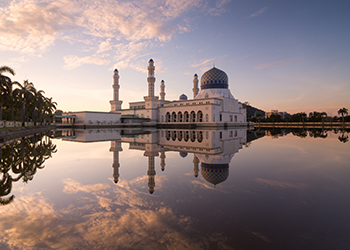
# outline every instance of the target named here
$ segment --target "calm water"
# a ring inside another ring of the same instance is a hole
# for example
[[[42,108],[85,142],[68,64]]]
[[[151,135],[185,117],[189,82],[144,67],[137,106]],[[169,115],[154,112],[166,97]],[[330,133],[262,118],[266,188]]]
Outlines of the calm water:
[[[0,191],[1,200],[0,213],[0,249],[350,249],[350,150],[349,133],[342,131],[283,131],[211,130],[192,131],[154,130],[143,134],[136,130],[107,130],[88,130],[62,131],[55,134],[61,138],[51,139],[45,136],[37,136],[10,144],[2,148]]]

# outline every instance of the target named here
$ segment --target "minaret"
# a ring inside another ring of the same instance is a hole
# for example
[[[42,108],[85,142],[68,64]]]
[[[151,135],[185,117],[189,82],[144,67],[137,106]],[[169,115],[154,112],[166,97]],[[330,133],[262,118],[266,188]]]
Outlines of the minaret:
[[[119,159],[119,151],[122,151],[121,142],[115,141],[111,141],[111,146],[110,151],[113,152],[113,171],[114,183],[117,184],[119,179],[119,166],[120,168]]]
[[[155,68],[153,59],[149,59],[148,74],[148,79],[147,77],[148,85],[148,96],[144,96],[145,104],[145,112],[148,116],[145,118],[149,118],[154,121],[157,121],[158,117],[158,106],[159,98],[158,96],[154,96],[154,87],[155,79],[154,74]]]
[[[113,80],[114,78],[113,85],[113,100],[110,101],[111,107],[111,112],[121,110],[122,101],[119,100],[119,87],[120,89],[119,80],[119,73],[117,69],[114,70]]]
[[[161,81],[160,90],[161,88],[160,96],[160,100],[165,100],[165,94],[166,96],[165,91],[165,87],[164,80]]]
[[[165,161],[166,155],[165,157],[165,152],[161,152],[160,155],[160,162],[161,170],[164,171],[165,169]]]
[[[154,97],[154,87],[155,79],[154,74],[155,68],[153,59],[151,59],[149,60],[148,73],[148,79],[147,77],[148,85],[148,97]]]
[[[199,161],[198,157],[194,154],[193,156],[194,170],[193,168],[194,174],[195,175],[193,176],[198,177],[199,169]]]
[[[199,90],[198,85],[198,81],[199,83],[198,79],[198,75],[196,74],[194,75],[193,84],[193,97],[194,99],[197,95]]]

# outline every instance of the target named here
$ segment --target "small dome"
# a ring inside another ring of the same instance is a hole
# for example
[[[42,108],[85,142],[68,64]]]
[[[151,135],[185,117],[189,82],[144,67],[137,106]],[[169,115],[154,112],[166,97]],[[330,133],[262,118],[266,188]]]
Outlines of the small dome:
[[[202,75],[201,80],[201,89],[208,89],[219,88],[228,89],[228,78],[227,74],[223,71],[214,67],[213,68],[207,71]]]
[[[183,95],[180,95],[179,100],[183,101],[184,100],[188,100],[187,96],[185,94],[181,94]]]
[[[153,62],[153,59],[150,59],[149,62]]]
[[[116,69],[113,71],[118,72],[118,70]]]
[[[193,75],[196,77],[199,75],[195,74]]]
[[[204,179],[213,184],[216,185],[220,183],[225,181],[228,177],[229,173],[229,164],[210,164],[202,163],[201,166],[201,172]]]
[[[179,153],[182,158],[184,158],[189,154],[186,152],[181,152]]]

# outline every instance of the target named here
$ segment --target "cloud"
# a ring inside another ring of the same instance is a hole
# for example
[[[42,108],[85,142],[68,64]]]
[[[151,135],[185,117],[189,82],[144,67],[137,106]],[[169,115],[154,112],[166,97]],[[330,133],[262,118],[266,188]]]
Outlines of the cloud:
[[[103,65],[113,60],[119,62],[114,66],[118,68],[130,67],[138,70],[142,70],[135,60],[143,52],[149,51],[171,40],[176,33],[190,32],[191,26],[189,17],[195,12],[202,13],[216,14],[225,11],[225,6],[230,0],[217,1],[215,5],[208,7],[211,1],[203,0],[163,0],[149,1],[133,0],[129,1],[113,0],[96,1],[92,0],[83,1],[75,0],[15,0],[0,9],[0,50],[5,51],[9,50],[39,56],[54,46],[57,40],[67,41],[71,44],[84,44],[78,48],[86,54],[82,57],[70,55],[64,57],[64,68],[70,70],[85,64],[92,64]],[[115,54],[103,52],[115,50]]]
[[[216,58],[211,58],[213,59],[207,59],[200,62],[196,64],[192,64],[191,67],[193,68],[197,68],[207,64],[210,62],[214,61]]]
[[[63,57],[64,61],[65,64],[63,68],[67,70],[71,70],[81,66],[81,65],[85,64],[104,65],[108,64],[109,62],[108,60],[101,58],[89,56],[83,57],[80,58],[80,57],[73,55],[68,55]]]
[[[0,30],[1,34],[0,39],[0,50],[8,50],[17,51],[30,54],[39,53],[46,51],[48,47],[52,46],[59,32],[73,28],[74,20],[72,9],[74,9],[74,4],[69,1],[63,0],[55,2],[43,2],[39,4],[35,3],[35,1],[25,0],[23,1],[14,1],[7,7],[0,8]]]
[[[226,11],[225,6],[226,5],[232,0],[219,0],[214,2],[216,2],[216,3],[215,7],[209,8],[207,12],[211,15],[216,16],[221,14],[225,12]]]
[[[267,6],[260,9],[260,10],[250,15],[249,18],[260,16],[263,12],[267,11],[268,7]]]
[[[111,39],[112,38],[108,38],[107,40],[106,38],[106,41],[100,43],[100,46],[99,44],[98,49],[96,53],[99,53],[107,51],[112,49],[112,44],[110,43]]]
[[[268,68],[281,66],[290,64],[301,63],[301,61],[297,60],[283,60],[281,61],[280,61],[269,63],[258,65],[253,68],[258,69],[263,69]]]

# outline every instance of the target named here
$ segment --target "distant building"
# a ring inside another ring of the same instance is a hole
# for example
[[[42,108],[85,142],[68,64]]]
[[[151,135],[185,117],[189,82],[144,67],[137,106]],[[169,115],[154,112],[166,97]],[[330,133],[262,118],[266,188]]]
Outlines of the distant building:
[[[283,119],[289,118],[292,116],[289,113],[285,112],[280,112],[277,110],[271,110],[271,112],[266,112],[265,114],[265,118],[269,118],[272,114],[277,115],[278,115]]]

